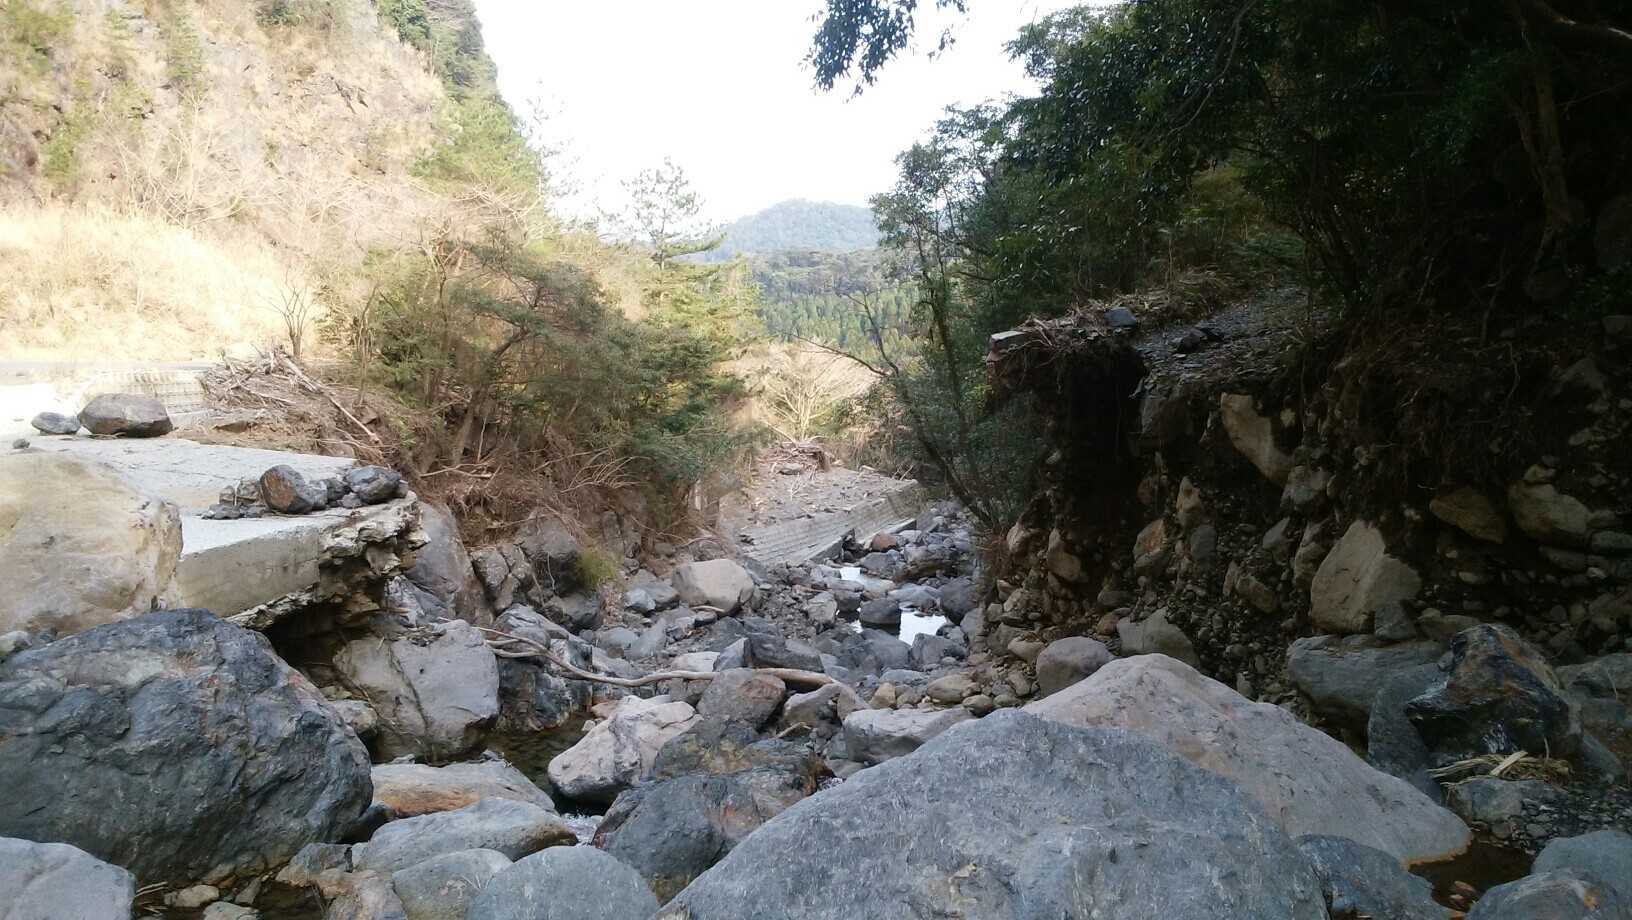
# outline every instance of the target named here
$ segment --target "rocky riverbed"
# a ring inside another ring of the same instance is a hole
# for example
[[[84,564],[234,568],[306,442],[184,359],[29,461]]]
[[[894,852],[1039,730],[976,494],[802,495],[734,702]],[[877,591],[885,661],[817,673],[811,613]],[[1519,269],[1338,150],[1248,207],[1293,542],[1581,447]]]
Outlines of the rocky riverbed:
[[[356,597],[310,596],[236,625],[205,609],[166,609],[165,505],[99,467],[105,507],[130,506],[129,523],[159,548],[140,556],[81,534],[72,554],[22,572],[18,542],[50,538],[49,525],[16,526],[42,498],[30,487],[45,467],[82,468],[84,459],[21,451],[0,459],[0,551],[8,593],[0,642],[0,766],[11,781],[0,801],[0,919],[67,920],[156,916],[213,920],[517,920],[521,918],[960,917],[1504,918],[1632,916],[1632,816],[1623,764],[1632,655],[1618,652],[1560,668],[1513,629],[1483,622],[1402,643],[1333,635],[1298,640],[1287,655],[1294,703],[1256,700],[1202,673],[1189,636],[1151,616],[1106,638],[1065,635],[1030,615],[1025,593],[982,572],[969,517],[955,504],[931,505],[898,531],[859,535],[827,560],[748,568],[713,540],[629,551],[615,583],[591,584],[581,543],[560,522],[539,515],[506,541],[468,553],[446,513],[403,493],[389,470],[344,475],[345,494],[407,503],[417,521],[395,564],[371,564],[377,583],[348,582]],[[318,503],[318,488],[274,469],[267,490],[286,515]],[[1300,718],[1306,700],[1325,715],[1330,734]]]

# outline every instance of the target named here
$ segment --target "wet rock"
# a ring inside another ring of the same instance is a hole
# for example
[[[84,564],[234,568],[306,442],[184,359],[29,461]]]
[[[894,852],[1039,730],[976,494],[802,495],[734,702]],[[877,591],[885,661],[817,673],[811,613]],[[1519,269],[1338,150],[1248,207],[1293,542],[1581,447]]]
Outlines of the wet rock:
[[[658,917],[706,920],[741,917],[746,903],[764,920],[820,916],[886,918],[939,915],[996,918],[1091,916],[1107,920],[1159,917],[1227,916],[1239,920],[1325,920],[1319,886],[1298,849],[1231,784],[1189,765],[1151,741],[1129,732],[1073,729],[1007,710],[947,732],[910,756],[867,770],[765,825],[679,895]],[[882,820],[885,815],[910,815],[912,820]]]
[[[806,643],[765,634],[750,634],[744,647],[744,660],[748,666],[756,668],[785,668],[821,672],[822,664],[820,653]]]
[[[0,456],[0,599],[0,633],[56,631],[61,636],[146,613],[170,599],[182,547],[180,516],[175,505],[148,494],[107,466],[67,454],[41,453]]]
[[[1492,501],[1478,490],[1468,487],[1461,487],[1431,500],[1429,507],[1431,513],[1437,518],[1476,539],[1497,544],[1505,543],[1507,531],[1506,524],[1500,511]]]
[[[466,920],[470,908],[479,893],[486,888],[492,879],[513,864],[511,860],[497,851],[486,849],[476,849],[456,852],[432,858],[391,874],[392,887],[402,904],[408,920]]]
[[[1618,920],[1632,915],[1632,897],[1593,879],[1584,878],[1569,869],[1534,875],[1489,889],[1467,914],[1466,920]]]
[[[100,860],[75,847],[58,843],[37,843],[27,840],[0,838],[0,916],[8,920],[122,920],[131,916],[135,881],[129,872]]]
[[[859,609],[860,622],[865,626],[892,628],[899,627],[901,620],[901,605],[894,600],[885,598],[864,602]]]
[[[1277,486],[1285,486],[1293,466],[1292,458],[1278,447],[1274,438],[1273,423],[1270,418],[1258,414],[1253,396],[1225,394],[1220,397],[1221,417],[1225,431],[1230,441],[1265,477]]]
[[[1438,643],[1427,641],[1388,644],[1372,636],[1318,636],[1293,641],[1288,653],[1288,670],[1294,682],[1322,716],[1343,727],[1364,733],[1370,720],[1374,702],[1384,686],[1400,672],[1417,666],[1436,663],[1443,652]]]
[[[666,743],[692,726],[698,717],[691,706],[681,702],[654,704],[631,697],[624,699],[614,714],[597,725],[578,743],[552,760],[547,771],[550,779],[563,794],[571,798],[589,801],[609,802],[644,775]]]
[[[1316,627],[1327,632],[1345,634],[1368,633],[1372,631],[1377,610],[1385,604],[1398,604],[1415,598],[1423,585],[1415,569],[1387,554],[1382,533],[1366,522],[1357,521],[1352,524],[1320,565],[1311,585],[1310,616]]]
[[[1087,679],[1051,697],[1027,706],[1026,711],[1070,725],[1126,728],[1153,737],[1187,759],[1238,784],[1293,836],[1312,834],[1340,836],[1387,853],[1404,864],[1452,856],[1465,848],[1469,832],[1462,822],[1403,781],[1370,768],[1339,741],[1308,726],[1279,706],[1250,702],[1223,685],[1168,657],[1150,655],[1111,662]]]
[[[681,602],[689,606],[708,606],[718,609],[725,615],[735,614],[751,598],[755,586],[751,575],[743,567],[728,559],[717,559],[708,561],[688,563],[678,566],[670,577]]]
[[[1168,620],[1165,607],[1143,621],[1121,620],[1116,625],[1117,634],[1121,641],[1123,655],[1161,654],[1172,658],[1198,668],[1200,661],[1190,638]]]
[[[143,883],[190,884],[245,877],[279,867],[308,842],[342,838],[371,801],[367,753],[307,680],[276,657],[262,635],[227,624],[204,610],[159,612],[91,630],[17,655],[0,665],[0,770],[11,790],[0,798],[0,835],[65,841],[129,870]]]
[[[514,860],[548,847],[574,845],[577,836],[552,812],[528,803],[490,796],[464,808],[390,822],[379,829],[369,841],[352,847],[352,862],[356,870],[391,873],[414,866],[432,858],[467,850],[488,849]]]
[[[480,761],[436,767],[420,764],[380,764],[372,768],[375,799],[389,805],[400,818],[465,808],[489,796],[528,803],[553,812],[555,807],[548,794],[515,768],[501,761]]]
[[[1310,835],[1297,838],[1297,843],[1311,864],[1324,892],[1331,894],[1331,916],[1335,918],[1360,917],[1387,918],[1391,920],[1447,920],[1452,914],[1433,900],[1432,884],[1408,872],[1390,855],[1342,837]]]
[[[660,907],[635,871],[612,856],[591,846],[550,849],[514,863],[493,879],[472,904],[467,920],[647,920]]]
[[[955,725],[973,718],[967,710],[960,707],[946,710],[919,710],[913,709],[891,710],[869,709],[854,712],[843,720],[844,735],[853,759],[865,764],[876,764],[911,753],[926,742]]]
[[[321,484],[309,482],[300,472],[287,465],[279,465],[266,470],[259,479],[259,492],[263,502],[269,510],[282,514],[301,515],[326,508],[328,504],[327,491]]]
[[[106,394],[96,397],[79,412],[78,421],[94,435],[143,438],[164,436],[175,428],[162,403],[151,397],[135,394]]]
[[[29,423],[32,427],[43,434],[50,435],[74,435],[82,425],[77,417],[68,416],[53,412],[41,412],[33,417]]]
[[[428,635],[387,640],[372,636],[347,643],[335,659],[335,668],[352,691],[367,699],[380,715],[381,722],[373,746],[383,760],[410,754],[440,762],[455,758],[477,747],[499,712],[499,679],[496,659],[479,632],[467,623],[456,621],[439,625]]]
[[[1578,717],[1559,680],[1539,651],[1522,640],[1510,627],[1486,623],[1457,635],[1451,642],[1452,663],[1446,680],[1407,704],[1405,712],[1422,737],[1432,757],[1448,762],[1486,753],[1505,754],[1520,750],[1569,758],[1581,745],[1582,728]]]
[[[757,731],[773,719],[786,696],[787,688],[783,681],[771,675],[745,668],[722,671],[710,682],[697,705],[696,713],[700,718],[737,722]]]
[[[1104,644],[1086,637],[1067,637],[1050,643],[1036,658],[1036,676],[1039,693],[1046,697],[1086,678],[1114,659]]]
[[[363,466],[346,472],[343,478],[345,487],[367,504],[380,504],[395,498],[402,479],[401,475],[394,470],[379,466]]]

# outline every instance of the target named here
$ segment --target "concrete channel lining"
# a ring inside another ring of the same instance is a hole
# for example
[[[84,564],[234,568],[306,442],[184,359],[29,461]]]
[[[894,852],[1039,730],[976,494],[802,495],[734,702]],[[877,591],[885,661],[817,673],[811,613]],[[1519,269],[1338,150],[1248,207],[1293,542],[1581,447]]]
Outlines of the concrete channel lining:
[[[741,531],[739,548],[742,555],[763,568],[782,563],[799,564],[829,555],[848,535],[864,543],[877,533],[901,529],[916,518],[919,495],[916,485],[909,483],[878,498],[860,503],[848,510],[815,514],[811,516]]]
[[[289,465],[311,480],[338,477],[359,465],[355,459],[228,446],[206,445],[180,438],[138,439],[113,439],[78,435],[31,438],[31,446],[46,451],[69,451],[113,467],[144,490],[174,502],[184,511],[205,509],[217,503],[222,492],[236,487],[243,480],[257,480],[264,471],[276,465]]]

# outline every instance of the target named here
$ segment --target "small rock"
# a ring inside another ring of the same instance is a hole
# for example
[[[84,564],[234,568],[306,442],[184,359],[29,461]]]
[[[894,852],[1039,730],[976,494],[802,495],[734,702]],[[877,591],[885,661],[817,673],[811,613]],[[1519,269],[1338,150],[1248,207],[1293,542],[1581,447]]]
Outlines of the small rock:
[[[864,626],[893,628],[900,626],[901,614],[901,605],[893,599],[881,598],[863,603],[859,610],[860,621]]]
[[[1469,487],[1461,487],[1445,495],[1437,496],[1430,501],[1429,510],[1434,516],[1446,523],[1477,539],[1497,544],[1505,543],[1506,536],[1506,524],[1500,512],[1492,501],[1479,491]]]
[[[272,511],[283,514],[298,515],[312,512],[327,504],[327,491],[322,486],[308,482],[303,475],[292,467],[278,464],[262,474],[259,480],[260,495],[264,504]]]
[[[395,498],[398,485],[403,481],[401,475],[394,470],[378,466],[365,466],[345,472],[343,484],[365,504],[380,504]]]
[[[1114,306],[1105,312],[1104,317],[1107,327],[1114,329],[1132,328],[1139,326],[1139,320],[1131,310],[1123,306]]]
[[[196,885],[188,888],[173,892],[165,896],[164,900],[167,905],[185,909],[198,909],[220,899],[220,890],[211,885]]]

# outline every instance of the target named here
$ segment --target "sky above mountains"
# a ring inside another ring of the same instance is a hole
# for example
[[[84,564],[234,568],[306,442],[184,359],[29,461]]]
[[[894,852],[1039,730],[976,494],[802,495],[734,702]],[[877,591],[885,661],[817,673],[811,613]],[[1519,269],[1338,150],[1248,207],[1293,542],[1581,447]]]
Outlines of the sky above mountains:
[[[805,62],[821,0],[601,0],[589,3],[528,0],[476,0],[488,49],[498,66],[501,90],[516,111],[545,113],[545,135],[566,151],[553,165],[569,187],[562,209],[579,218],[622,207],[622,181],[672,158],[705,200],[705,217],[721,223],[793,197],[865,205],[868,197],[894,184],[896,154],[928,134],[947,104],[969,104],[1034,87],[1002,49],[1021,26],[1071,4],[1062,0],[976,0],[967,16],[930,12],[920,17],[920,44],[932,48],[944,25],[956,25],[954,48],[930,61],[921,50],[886,67],[877,85],[853,99],[846,86],[829,93],[818,92]]]

